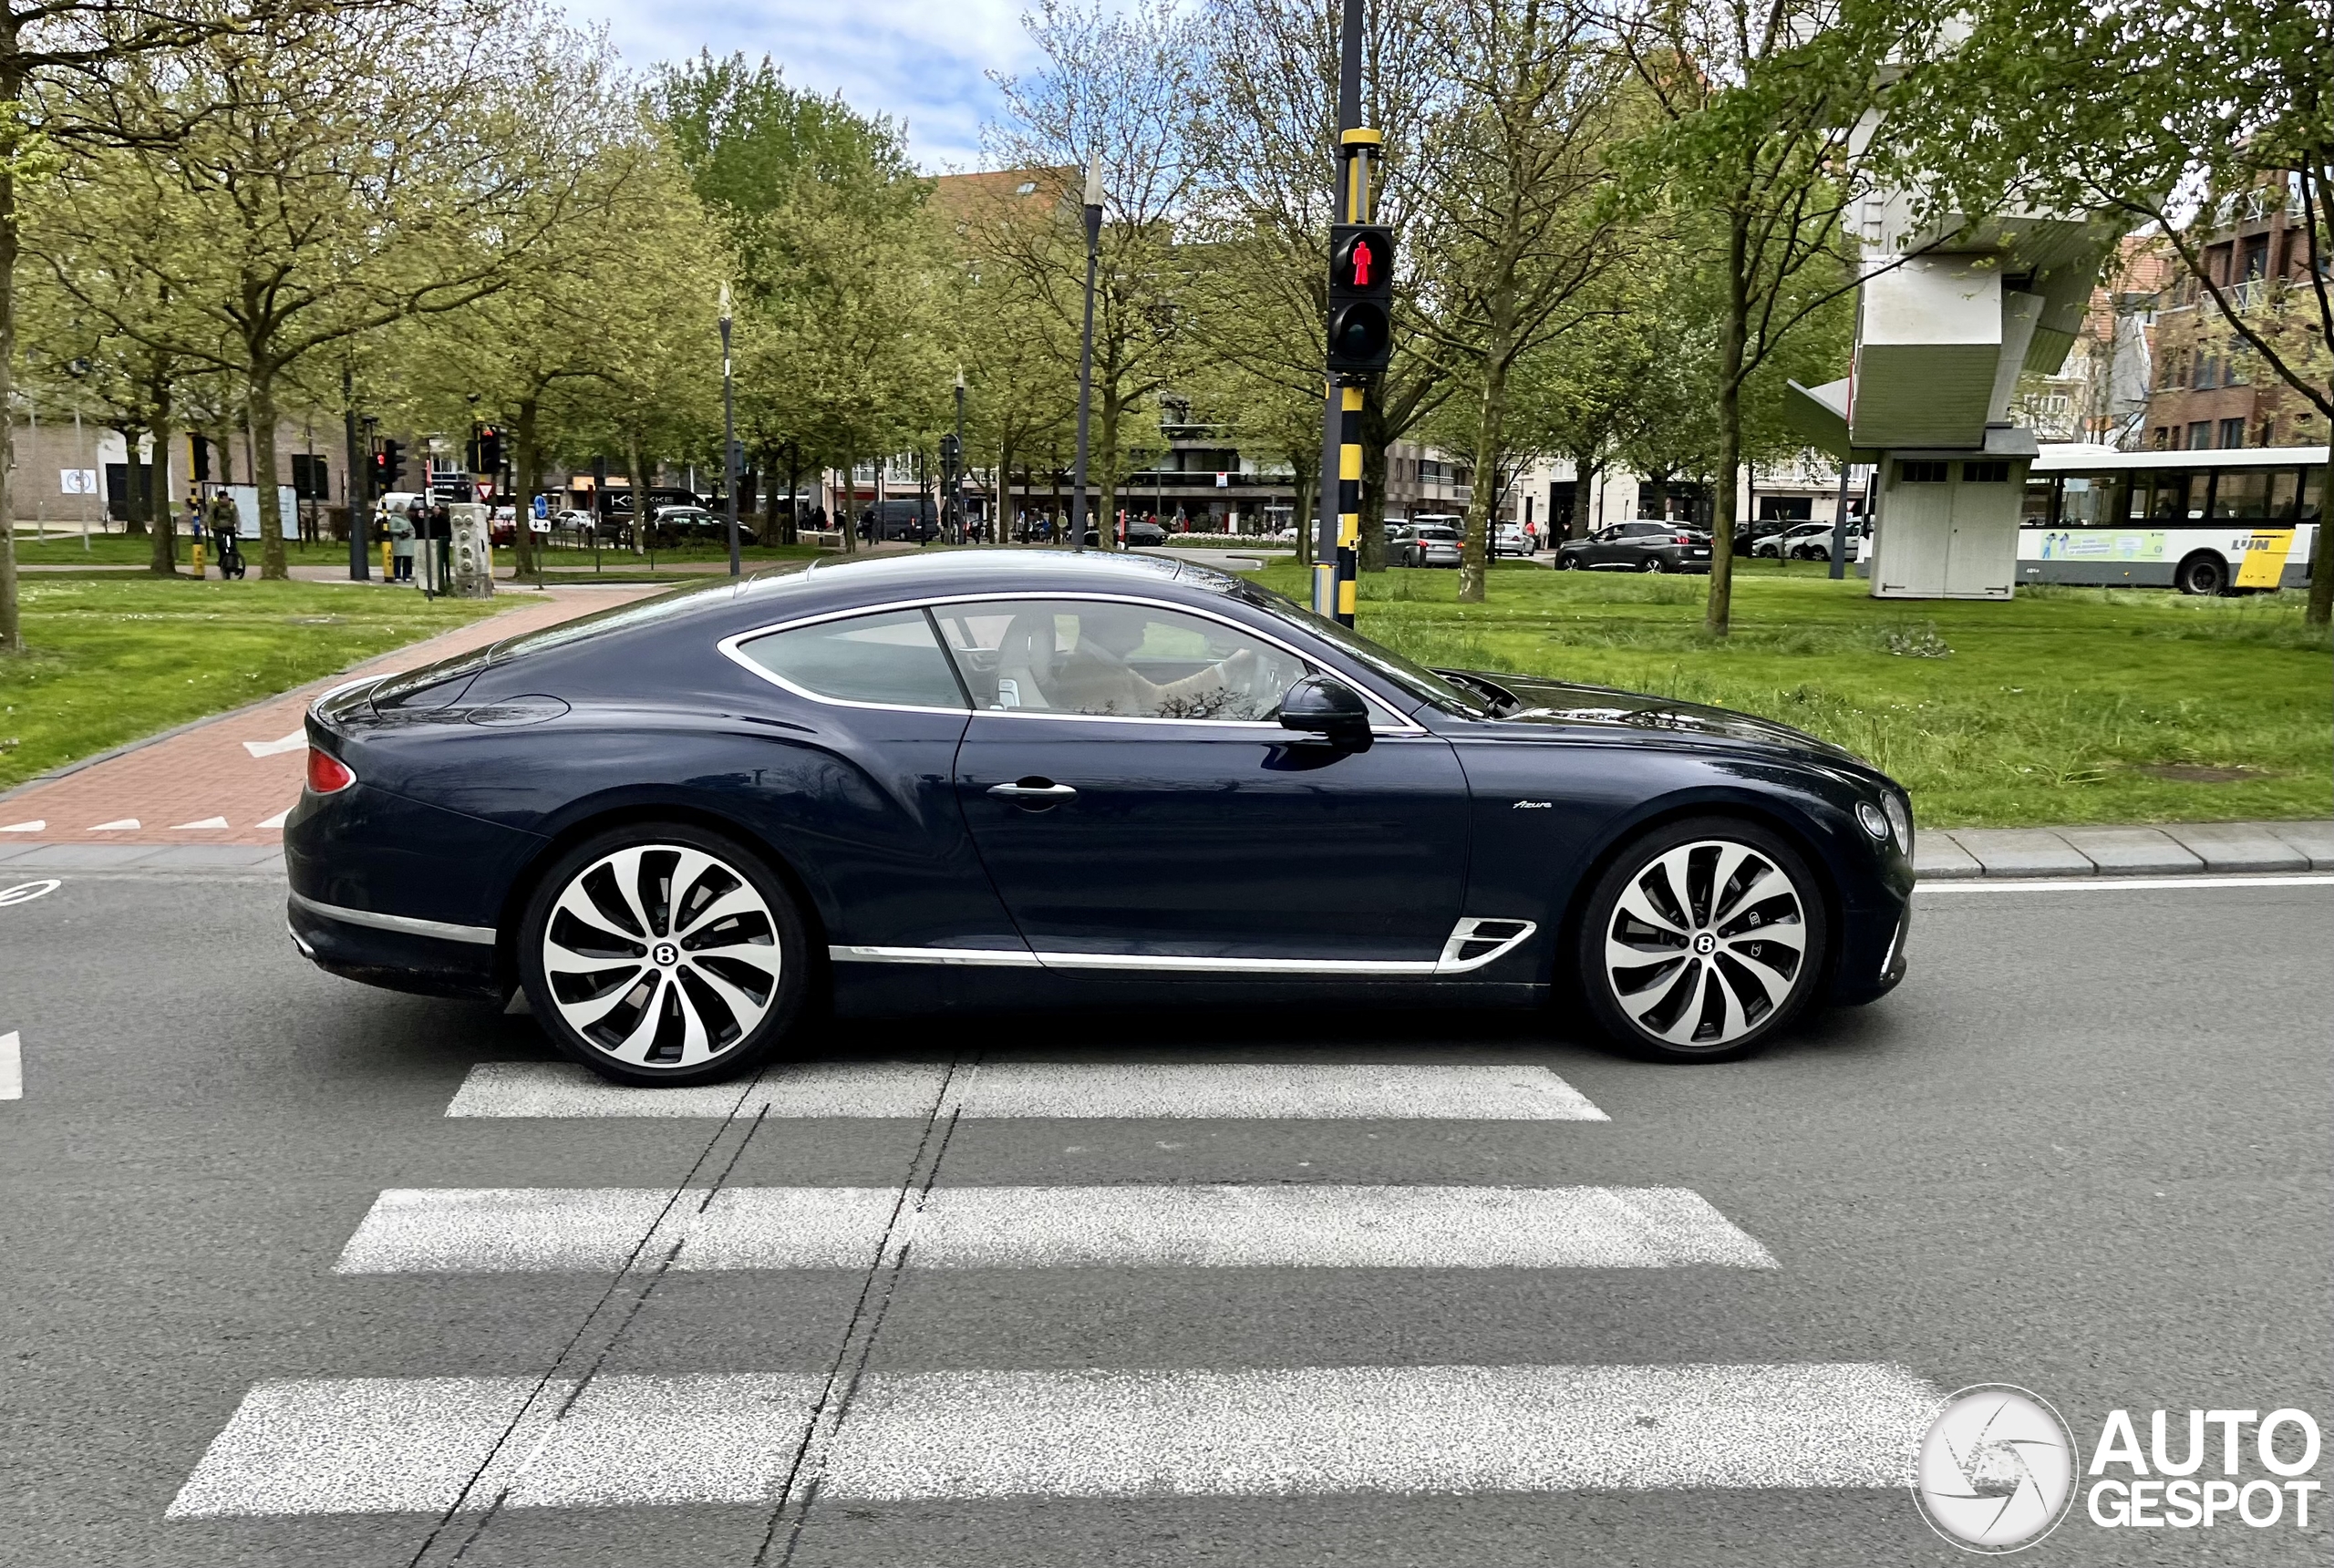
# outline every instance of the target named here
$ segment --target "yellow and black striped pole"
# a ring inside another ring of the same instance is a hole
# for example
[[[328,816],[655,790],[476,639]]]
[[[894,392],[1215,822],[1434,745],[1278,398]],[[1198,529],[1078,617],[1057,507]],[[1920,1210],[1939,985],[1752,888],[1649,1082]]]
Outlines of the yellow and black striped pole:
[[[1365,388],[1355,383],[1340,387],[1340,438],[1337,490],[1337,522],[1334,618],[1347,626],[1355,624],[1362,501],[1362,425]]]

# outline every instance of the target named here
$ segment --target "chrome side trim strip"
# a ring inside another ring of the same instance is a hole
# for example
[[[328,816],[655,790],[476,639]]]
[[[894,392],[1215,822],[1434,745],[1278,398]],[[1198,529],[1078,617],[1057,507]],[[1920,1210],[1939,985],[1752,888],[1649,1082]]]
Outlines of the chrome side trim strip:
[[[1043,968],[1059,970],[1246,975],[1304,975],[1397,977],[1429,977],[1469,973],[1482,968],[1513,951],[1538,929],[1534,922],[1478,916],[1458,922],[1440,957],[1433,960],[1355,960],[1110,954],[902,946],[831,945],[828,950],[831,962]],[[1465,946],[1489,941],[1496,944],[1474,956],[1461,956]],[[1491,935],[1478,934],[1485,927],[1517,929]]]
[[[1040,952],[1035,955],[1046,968],[1071,970],[1123,970],[1151,972],[1425,976],[1438,973],[1440,966],[1436,961],[1289,959]]]
[[[935,965],[952,966],[1040,967],[1038,955],[1025,949],[983,949],[835,944],[828,947],[830,960],[838,963]]]
[[[499,939],[495,928],[457,924],[332,905],[294,892],[290,894],[291,901],[312,914],[342,923],[408,934],[474,944],[493,945]]]

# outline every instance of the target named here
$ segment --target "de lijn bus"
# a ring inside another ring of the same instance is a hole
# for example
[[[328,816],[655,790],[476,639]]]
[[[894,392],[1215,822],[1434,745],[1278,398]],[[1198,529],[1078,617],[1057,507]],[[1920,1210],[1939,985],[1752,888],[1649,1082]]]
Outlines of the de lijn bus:
[[[2091,444],[2045,445],[2029,469],[2018,551],[2019,582],[2107,586],[2174,586],[2191,595],[2305,584],[2314,534],[2324,515],[2328,447],[2188,451],[2122,452]]]

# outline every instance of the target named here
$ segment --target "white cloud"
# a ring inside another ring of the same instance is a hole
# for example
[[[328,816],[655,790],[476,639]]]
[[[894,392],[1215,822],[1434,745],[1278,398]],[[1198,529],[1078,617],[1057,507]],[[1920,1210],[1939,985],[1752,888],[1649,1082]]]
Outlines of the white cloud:
[[[905,122],[912,152],[927,171],[977,165],[979,123],[997,111],[997,97],[985,72],[1025,69],[1030,51],[1019,20],[1025,0],[562,0],[578,21],[604,21],[627,61],[637,67],[710,51],[772,57],[793,85],[821,92],[840,91],[853,107]]]

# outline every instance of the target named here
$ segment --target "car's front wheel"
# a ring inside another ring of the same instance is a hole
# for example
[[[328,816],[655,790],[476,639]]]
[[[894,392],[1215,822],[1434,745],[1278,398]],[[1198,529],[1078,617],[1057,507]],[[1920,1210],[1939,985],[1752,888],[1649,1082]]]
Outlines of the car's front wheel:
[[[567,1056],[621,1083],[672,1085],[706,1082],[756,1068],[779,1052],[797,1023],[808,983],[807,948],[801,919],[784,884],[756,854],[726,837],[687,823],[629,824],[596,836],[562,855],[537,885],[520,929],[517,955],[531,1009],[555,1045]]]
[[[1607,1035],[1652,1058],[1677,1063],[1737,1059],[1757,1049],[1808,1006],[1824,967],[1829,935],[1823,897],[1812,870],[1781,838],[1750,821],[1707,817],[1669,824],[1630,844],[1598,882],[1581,923],[1576,952],[1580,989],[1593,1016]]]

